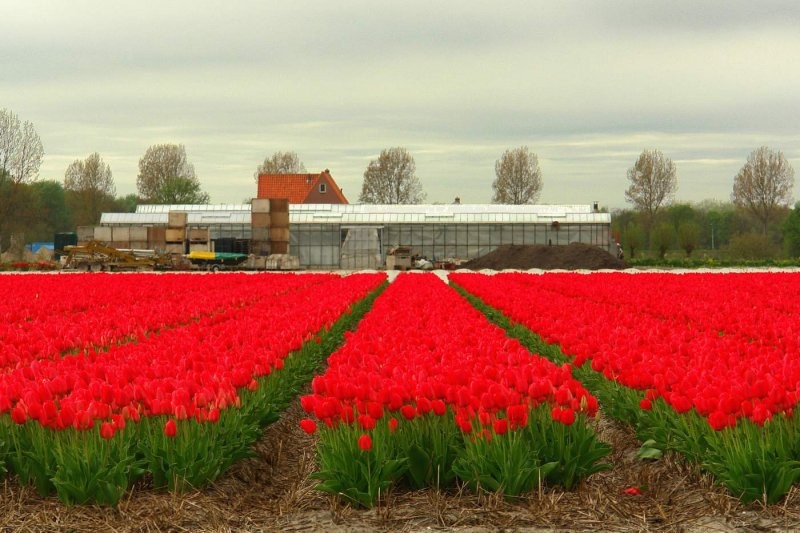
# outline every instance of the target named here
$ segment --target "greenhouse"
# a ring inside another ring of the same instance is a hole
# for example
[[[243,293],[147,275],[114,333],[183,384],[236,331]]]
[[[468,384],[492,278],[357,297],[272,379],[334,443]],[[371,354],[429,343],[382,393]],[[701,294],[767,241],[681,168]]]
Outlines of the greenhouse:
[[[564,245],[574,242],[591,244],[610,251],[615,248],[610,232],[610,214],[596,211],[591,205],[511,205],[481,204],[413,205],[291,204],[289,210],[290,236],[288,253],[299,257],[301,266],[308,268],[379,268],[385,265],[386,256],[396,246],[411,247],[414,254],[435,261],[472,259],[487,254],[501,245]],[[250,205],[140,205],[135,213],[103,213],[101,226],[149,226],[166,225],[169,211],[185,211],[188,215],[187,227],[208,228],[212,242],[222,238],[251,239],[251,220]]]

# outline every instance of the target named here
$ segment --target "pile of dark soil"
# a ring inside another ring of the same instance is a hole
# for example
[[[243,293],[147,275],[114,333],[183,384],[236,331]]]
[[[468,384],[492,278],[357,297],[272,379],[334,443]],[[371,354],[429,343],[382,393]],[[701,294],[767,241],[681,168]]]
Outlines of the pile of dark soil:
[[[568,245],[503,245],[488,254],[465,263],[460,267],[474,270],[487,269],[499,270],[508,269],[536,269],[551,270],[556,269],[573,270],[584,269],[588,270],[611,269],[623,269],[628,267],[625,263],[599,247],[583,243],[572,243]]]

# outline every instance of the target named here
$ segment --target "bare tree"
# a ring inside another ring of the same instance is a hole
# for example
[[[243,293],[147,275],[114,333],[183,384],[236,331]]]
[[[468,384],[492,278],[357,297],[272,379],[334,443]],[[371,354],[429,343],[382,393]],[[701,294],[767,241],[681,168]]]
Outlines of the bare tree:
[[[184,145],[168,144],[160,144],[149,147],[139,163],[139,174],[137,178],[138,195],[147,202],[162,204],[195,203],[208,203],[209,195],[201,190],[199,182],[196,177],[193,165],[188,162]]]
[[[654,222],[657,212],[662,205],[668,205],[672,200],[677,189],[676,167],[670,158],[665,157],[659,150],[644,150],[639,157],[634,166],[628,169],[627,175],[631,183],[625,194],[626,200],[634,205],[644,216],[645,231],[648,233]]]
[[[0,179],[6,179],[10,178],[13,183],[26,183],[36,179],[44,154],[42,143],[32,123],[26,121],[21,123],[16,114],[4,108],[0,112],[0,171]]]
[[[82,161],[77,159],[68,167],[65,173],[64,188],[77,225],[90,225],[98,223],[103,210],[113,202],[116,191],[110,166],[103,161],[99,153],[95,152]]]
[[[413,158],[404,147],[394,147],[388,149],[384,149],[377,160],[372,160],[365,171],[359,202],[373,204],[413,204],[422,202],[425,198],[421,184],[415,174],[415,163]]]
[[[779,209],[791,205],[791,193],[794,182],[794,170],[780,151],[773,151],[766,146],[762,146],[751,153],[745,164],[735,177],[731,199],[736,206],[748,210],[763,224],[763,234],[767,233],[768,225]]]
[[[525,146],[505,151],[495,165],[496,178],[492,185],[494,192],[493,203],[521,205],[522,204],[535,203],[538,199],[543,186],[542,177],[537,155],[530,152],[529,148]]]
[[[265,158],[264,162],[258,166],[254,174],[256,181],[260,174],[291,174],[306,173],[306,169],[296,152],[290,151],[285,152],[277,151],[270,157]]]

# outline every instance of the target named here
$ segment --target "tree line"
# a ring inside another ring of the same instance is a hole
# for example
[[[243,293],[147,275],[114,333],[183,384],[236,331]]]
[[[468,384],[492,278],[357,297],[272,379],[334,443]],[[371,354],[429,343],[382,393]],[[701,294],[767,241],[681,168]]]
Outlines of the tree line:
[[[645,149],[627,172],[629,186],[623,194],[632,208],[613,212],[614,234],[631,258],[648,249],[663,257],[668,249],[682,249],[689,256],[698,248],[715,249],[745,243],[763,253],[800,255],[800,207],[790,208],[794,171],[782,153],[762,146],[752,152],[734,179],[730,203],[674,204],[678,181],[676,164],[657,149]],[[133,212],[138,204],[202,204],[210,202],[209,194],[203,190],[182,144],[161,144],[150,146],[140,159],[136,194],[117,197],[111,168],[97,152],[74,161],[66,168],[63,180],[38,180],[38,172],[44,156],[43,146],[34,126],[7,109],[0,111],[0,249],[6,249],[11,234],[24,233],[26,241],[51,240],[54,233],[73,230],[77,226],[98,224],[102,212]],[[423,202],[426,198],[411,154],[403,146],[384,149],[365,169],[358,202],[378,204],[413,204]],[[505,150],[496,161],[491,202],[503,204],[531,204],[538,201],[543,187],[543,176],[537,155],[525,146]],[[290,151],[277,151],[258,165],[254,174],[306,173],[306,169],[297,153]]]
[[[633,210],[620,210],[614,213],[614,230],[623,247],[632,259],[647,249],[663,260],[668,250],[679,249],[689,258],[698,247],[712,251],[712,255],[723,255],[715,250],[725,251],[730,257],[750,259],[777,258],[781,256],[795,257],[800,255],[800,202],[790,209],[794,179],[794,171],[782,152],[762,146],[752,152],[734,178],[730,203],[702,202],[698,204],[674,204],[674,197],[677,187],[677,166],[658,150],[644,150],[627,174],[630,184],[625,193],[626,200],[633,205]]]

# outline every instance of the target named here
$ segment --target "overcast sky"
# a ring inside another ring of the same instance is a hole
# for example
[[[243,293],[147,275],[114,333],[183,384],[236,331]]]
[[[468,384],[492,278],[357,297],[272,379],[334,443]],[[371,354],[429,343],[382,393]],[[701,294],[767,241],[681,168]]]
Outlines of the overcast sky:
[[[150,144],[182,143],[203,187],[215,203],[238,203],[255,195],[254,170],[274,151],[296,151],[310,173],[328,168],[351,202],[356,203],[367,164],[386,148],[402,145],[415,157],[417,173],[429,202],[487,203],[491,198],[495,162],[506,149],[525,145],[538,154],[544,182],[540,203],[562,204],[599,202],[606,207],[625,207],[626,173],[643,149],[658,148],[677,164],[679,201],[729,200],[734,176],[752,151],[763,144],[783,152],[800,175],[800,1],[733,0],[525,1],[514,2],[456,1],[186,1],[4,0],[0,6],[0,105],[35,125],[46,151],[39,178],[62,181],[67,165],[96,151],[111,165],[118,195],[135,192],[139,160]]]

